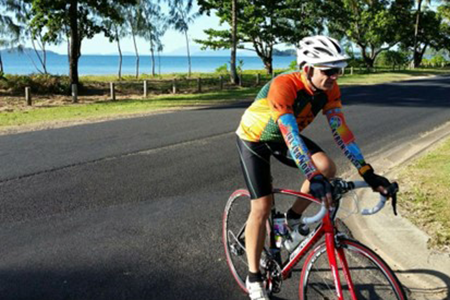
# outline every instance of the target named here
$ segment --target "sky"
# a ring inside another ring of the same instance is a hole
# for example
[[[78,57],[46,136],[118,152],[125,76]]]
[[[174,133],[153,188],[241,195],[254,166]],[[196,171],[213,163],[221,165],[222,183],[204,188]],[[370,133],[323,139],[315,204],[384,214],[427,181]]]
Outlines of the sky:
[[[206,34],[202,31],[209,28],[219,29],[220,28],[229,28],[228,25],[220,26],[218,17],[213,14],[210,16],[202,15],[195,20],[190,26],[188,34],[190,41],[190,48],[195,52],[200,47],[193,42],[194,39],[199,39],[206,38]],[[110,43],[108,39],[103,36],[103,34],[98,34],[92,39],[88,40],[84,39],[82,45],[81,54],[99,54],[106,55],[110,54],[114,55],[118,55],[117,44],[115,43]],[[184,35],[169,28],[162,39],[164,46],[163,54],[173,54],[184,55],[186,52],[186,44]],[[121,48],[123,53],[134,53],[134,47],[131,35],[130,37],[121,39]],[[137,42],[139,54],[145,55],[150,54],[149,47],[149,43],[139,37]],[[67,54],[67,43],[63,43],[57,46],[53,45],[48,46],[47,49],[60,54]],[[194,0],[194,6],[193,11],[198,11],[197,3]],[[26,47],[32,47],[31,43],[29,42]],[[163,7],[167,7],[167,4],[163,3]]]
[[[219,18],[212,13],[211,16],[202,15],[195,20],[190,26],[188,34],[190,42],[191,53],[195,55],[195,51],[200,51],[200,46],[195,44],[193,40],[206,38],[206,34],[202,31],[209,28],[220,29],[226,29],[230,27],[226,24],[221,26],[219,23]],[[116,43],[110,43],[108,39],[103,36],[103,34],[100,34],[89,40],[83,40],[81,49],[82,55],[96,54],[107,55],[117,55],[118,52]],[[184,35],[169,28],[162,39],[164,46],[163,54],[170,55],[186,55],[186,45]],[[134,54],[134,47],[131,36],[121,40],[121,49],[124,54]],[[141,38],[137,38],[138,50],[140,55],[146,55],[150,54],[148,42]],[[53,45],[48,46],[47,49],[60,54],[67,54],[67,43],[63,43],[57,46]],[[275,47],[281,49],[292,48],[285,45],[279,45]],[[247,55],[257,55],[250,51],[239,51]],[[198,11],[198,4],[194,1],[193,11]],[[167,10],[167,3],[161,5]],[[27,47],[32,47],[31,42],[28,42]],[[430,8],[435,9],[434,4]]]

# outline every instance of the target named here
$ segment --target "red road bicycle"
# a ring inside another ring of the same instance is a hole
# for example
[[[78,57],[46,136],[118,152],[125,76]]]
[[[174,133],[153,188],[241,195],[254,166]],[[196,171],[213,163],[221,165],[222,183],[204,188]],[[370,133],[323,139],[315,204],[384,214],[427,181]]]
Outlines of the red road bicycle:
[[[353,189],[367,187],[366,183],[361,181],[349,182],[340,179],[332,180],[335,207],[329,211],[325,207],[318,199],[296,191],[280,189],[274,189],[274,198],[288,198],[293,199],[298,197],[318,204],[320,208],[318,213],[311,217],[302,219],[304,223],[309,224],[322,220],[313,231],[296,247],[290,253],[285,249],[277,247],[273,229],[273,218],[278,212],[275,201],[267,225],[267,236],[260,263],[266,282],[266,288],[270,294],[280,292],[283,281],[290,278],[294,267],[307,255],[302,268],[299,284],[299,300],[336,299],[350,299],[354,300],[369,299],[390,300],[394,299],[403,300],[407,299],[406,294],[399,280],[389,266],[375,253],[369,248],[338,230],[337,224],[339,220],[336,216],[340,206],[342,196]],[[223,219],[223,242],[228,265],[236,281],[242,290],[246,293],[245,280],[248,270],[246,257],[245,238],[244,232],[250,207],[250,198],[248,190],[236,190],[229,198],[225,208]],[[386,198],[381,196],[379,203],[371,209],[362,210],[361,214],[365,215],[377,213],[386,204]]]

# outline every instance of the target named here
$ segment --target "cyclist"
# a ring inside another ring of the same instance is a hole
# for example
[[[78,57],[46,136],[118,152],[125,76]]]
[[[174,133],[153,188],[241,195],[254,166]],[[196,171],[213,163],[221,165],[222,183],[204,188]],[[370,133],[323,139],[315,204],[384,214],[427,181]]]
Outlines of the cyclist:
[[[300,168],[307,179],[301,187],[301,192],[311,194],[325,202],[327,207],[332,206],[331,186],[328,180],[336,175],[336,165],[318,145],[299,133],[311,123],[320,111],[327,117],[334,140],[367,183],[376,191],[385,194],[390,183],[386,178],[375,174],[373,168],[366,163],[352,133],[346,124],[342,110],[340,90],[336,81],[346,64],[348,59],[337,40],[326,36],[311,36],[301,40],[297,55],[297,61],[301,72],[284,73],[276,77],[261,89],[255,100],[245,112],[236,133],[240,160],[246,183],[251,195],[251,210],[248,218],[245,232],[247,256],[249,269],[246,285],[251,299],[268,299],[259,265],[265,237],[265,225],[271,209],[273,199],[270,166],[270,155],[287,165]],[[309,232],[301,227],[301,215],[310,202],[298,199],[286,214],[289,230],[297,230],[305,236]]]

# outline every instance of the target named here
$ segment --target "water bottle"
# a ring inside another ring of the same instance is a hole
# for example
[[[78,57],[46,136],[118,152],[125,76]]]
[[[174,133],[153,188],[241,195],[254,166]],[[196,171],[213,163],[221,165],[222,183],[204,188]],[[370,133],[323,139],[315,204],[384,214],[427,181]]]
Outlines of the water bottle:
[[[282,244],[284,238],[287,234],[287,228],[286,219],[284,215],[279,212],[275,214],[273,221],[273,226],[275,241],[276,247],[279,248],[283,245]]]
[[[290,252],[292,252],[300,243],[305,237],[306,236],[301,235],[297,229],[294,229],[290,234],[288,238],[284,241],[283,246]],[[308,225],[303,225],[306,226]]]

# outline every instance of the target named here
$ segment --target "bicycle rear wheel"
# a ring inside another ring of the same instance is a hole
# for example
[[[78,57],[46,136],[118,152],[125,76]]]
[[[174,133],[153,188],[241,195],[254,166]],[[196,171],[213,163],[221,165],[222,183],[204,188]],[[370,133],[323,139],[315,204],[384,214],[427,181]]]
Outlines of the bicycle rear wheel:
[[[246,277],[248,273],[248,267],[245,244],[245,229],[246,223],[250,210],[250,196],[248,190],[237,190],[229,198],[226,205],[223,217],[223,242],[228,266],[237,283],[244,292],[248,292],[245,286]],[[266,245],[263,251],[261,261],[265,260],[266,253],[269,253],[268,238],[266,238]]]
[[[343,299],[352,299],[348,283],[344,275],[342,267],[343,263],[343,256],[347,262],[349,271],[353,284],[356,296],[358,300],[379,300],[394,299],[403,300],[407,299],[406,295],[399,280],[390,268],[378,255],[368,248],[360,243],[352,240],[344,239],[339,241],[342,251],[338,250],[336,255],[339,265],[339,272],[343,295]],[[328,260],[326,249],[326,245],[323,243],[314,249],[310,254],[305,261],[302,272],[299,287],[299,300],[337,299],[334,281]]]

